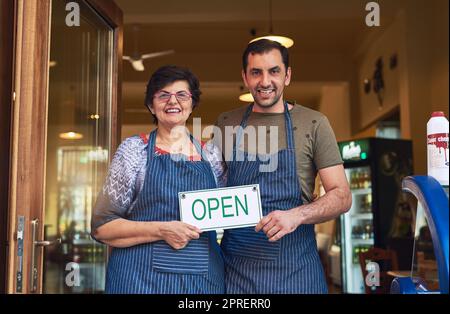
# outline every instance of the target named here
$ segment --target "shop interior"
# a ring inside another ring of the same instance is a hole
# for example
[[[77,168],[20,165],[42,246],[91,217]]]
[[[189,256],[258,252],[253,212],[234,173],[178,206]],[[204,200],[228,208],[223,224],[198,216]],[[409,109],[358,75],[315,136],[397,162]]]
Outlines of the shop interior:
[[[202,127],[213,125],[220,113],[248,104],[239,97],[247,92],[241,78],[241,55],[247,43],[254,38],[272,33],[289,37],[295,42],[289,49],[292,71],[292,81],[285,91],[285,99],[321,112],[326,115],[335,133],[353,196],[353,205],[348,213],[337,219],[316,226],[316,239],[330,293],[388,293],[393,278],[403,275],[418,274],[432,288],[439,289],[437,265],[427,221],[416,199],[401,189],[402,179],[407,176],[427,173],[426,124],[432,112],[441,111],[448,117],[449,96],[448,87],[448,0],[380,0],[379,26],[367,26],[366,0],[248,0],[244,1],[114,0],[124,13],[121,116],[121,140],[136,134],[149,133],[155,126],[144,102],[145,87],[152,72],[162,65],[173,64],[189,67],[199,78],[202,92],[201,104],[194,112],[192,118],[201,118]],[[52,9],[48,105],[48,126],[45,207],[45,239],[61,239],[61,245],[45,248],[43,293],[99,293],[103,291],[108,248],[89,237],[91,212],[106,175],[111,154],[108,109],[100,104],[108,101],[108,86],[111,67],[101,49],[112,43],[102,20],[94,14],[84,13],[82,27],[70,29],[72,40],[68,41],[63,12],[66,3],[61,0],[53,0]],[[64,284],[67,261],[79,262],[82,278],[79,287]],[[367,285],[365,279],[371,270],[366,267],[370,261],[380,261],[380,283],[374,286]],[[321,195],[323,189],[317,177],[316,194]]]

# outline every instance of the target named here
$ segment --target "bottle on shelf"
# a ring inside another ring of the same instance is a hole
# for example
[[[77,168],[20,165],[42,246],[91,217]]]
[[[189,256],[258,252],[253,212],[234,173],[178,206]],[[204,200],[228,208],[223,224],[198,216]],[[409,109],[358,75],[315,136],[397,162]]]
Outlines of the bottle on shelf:
[[[363,179],[363,175],[361,171],[358,171],[357,174],[357,188],[359,189],[363,189],[364,185]]]
[[[364,226],[363,238],[366,239],[371,239],[372,229],[371,223],[369,222],[370,223],[366,223]]]
[[[355,189],[356,178],[355,175],[355,171],[351,171],[350,178],[350,187],[351,189]]]
[[[372,212],[372,194],[370,193],[366,195],[367,203],[367,212],[370,213]]]
[[[354,264],[358,264],[359,262],[359,256],[360,250],[360,246],[355,246],[353,250],[353,262]]]
[[[360,198],[360,206],[359,211],[360,213],[364,213],[365,211],[365,205],[366,207],[365,203],[366,201],[365,196],[364,196]]]
[[[363,181],[364,189],[367,189],[371,187],[371,180],[370,175],[368,170],[365,170],[363,174]]]
[[[371,213],[371,194],[366,194],[361,197],[360,208],[360,212],[363,213]]]
[[[358,237],[358,226],[353,226],[352,229],[352,233],[351,237],[354,239],[357,239]]]
[[[361,225],[358,224],[358,225],[353,226],[352,231],[352,238],[355,239],[361,239],[363,236],[363,231],[364,231]]]
[[[352,258],[353,264],[359,264],[359,255],[360,253],[364,253],[368,251],[372,246],[373,245],[358,245],[353,248],[353,254]]]
[[[365,200],[365,204],[364,211],[366,213],[371,213],[372,211],[372,203],[371,198],[372,198],[371,194],[368,194],[364,196]]]

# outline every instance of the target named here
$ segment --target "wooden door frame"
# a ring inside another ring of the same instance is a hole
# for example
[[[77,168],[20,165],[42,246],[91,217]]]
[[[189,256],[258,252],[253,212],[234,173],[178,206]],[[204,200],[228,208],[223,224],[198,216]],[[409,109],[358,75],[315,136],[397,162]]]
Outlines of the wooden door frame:
[[[112,81],[112,86],[118,87],[112,90],[111,117],[111,139],[110,146],[112,151],[121,143],[121,117],[122,108],[121,104],[122,94],[122,67],[123,45],[123,14],[119,7],[111,0],[87,0],[85,1],[98,12],[114,30],[113,48],[114,54],[113,58]],[[110,154],[110,159],[112,159],[112,154]]]
[[[8,242],[8,234],[7,230],[8,222],[9,176],[10,170],[10,134],[12,102],[13,62],[14,50],[13,46],[15,29],[14,28],[14,1],[0,1],[1,10],[0,25],[0,37],[2,40],[0,43],[0,83],[0,120],[0,137],[3,143],[3,152],[0,156],[0,185],[2,188],[0,190],[0,294],[6,293],[7,262]]]
[[[29,293],[31,258],[31,220],[37,218],[42,222],[44,218],[46,149],[49,67],[51,12],[51,0],[28,1],[24,0],[15,0],[17,9],[15,15],[16,25],[14,75],[13,88],[16,94],[12,111],[11,130],[11,155],[9,185],[8,240],[7,281],[7,293]],[[120,140],[120,110],[121,96],[123,21],[122,12],[112,0],[84,0],[105,19],[114,31],[113,61],[111,107],[111,129],[110,144],[111,150],[116,148]],[[17,227],[19,215],[25,217],[23,261],[23,286],[21,291],[17,290],[16,282],[17,266]],[[39,275],[38,292],[42,292],[42,276]],[[42,240],[44,229],[40,225],[38,238]],[[42,253],[38,265],[39,273],[42,274]]]

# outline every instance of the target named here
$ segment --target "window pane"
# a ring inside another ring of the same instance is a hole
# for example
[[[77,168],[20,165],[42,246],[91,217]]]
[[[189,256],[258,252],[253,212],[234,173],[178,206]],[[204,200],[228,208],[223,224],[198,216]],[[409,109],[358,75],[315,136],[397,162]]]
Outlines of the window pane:
[[[106,247],[93,241],[90,236],[90,223],[91,211],[106,174],[108,163],[110,136],[111,83],[113,31],[104,20],[90,7],[82,1],[77,2],[80,6],[80,26],[69,27],[66,23],[66,17],[69,12],[65,10],[66,0],[53,0],[52,5],[51,40],[49,79],[46,179],[45,224],[45,238],[49,240],[61,238],[62,243],[45,248],[44,263],[43,289],[44,293],[96,293],[104,290],[104,284],[106,257]]]

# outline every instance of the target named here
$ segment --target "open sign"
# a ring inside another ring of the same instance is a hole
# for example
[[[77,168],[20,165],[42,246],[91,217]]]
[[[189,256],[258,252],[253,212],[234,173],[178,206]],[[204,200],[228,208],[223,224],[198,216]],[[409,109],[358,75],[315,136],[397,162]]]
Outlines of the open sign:
[[[261,202],[260,197],[259,184],[251,185],[222,188],[205,190],[181,192],[178,193],[181,221],[195,226],[205,231],[220,229],[227,229],[254,226],[259,222],[262,217]]]

